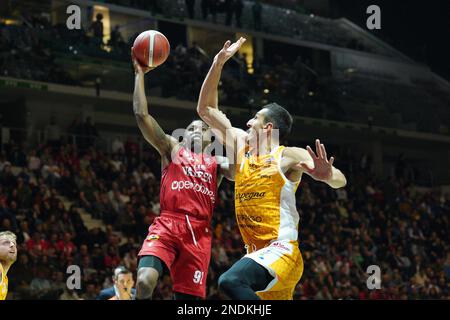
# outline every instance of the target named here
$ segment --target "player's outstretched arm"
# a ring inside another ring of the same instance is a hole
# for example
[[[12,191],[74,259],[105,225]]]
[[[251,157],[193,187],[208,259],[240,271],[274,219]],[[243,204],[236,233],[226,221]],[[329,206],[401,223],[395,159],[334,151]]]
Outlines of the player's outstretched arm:
[[[166,156],[169,160],[173,146],[178,142],[174,138],[166,134],[157,122],[148,112],[148,105],[145,93],[144,78],[146,73],[154,68],[142,67],[137,61],[132,52],[132,59],[135,72],[135,84],[133,98],[133,109],[137,122],[139,128],[144,137],[153,147],[157,149],[161,156]]]
[[[245,131],[233,127],[230,121],[223,112],[218,109],[218,87],[223,67],[227,60],[231,58],[239,49],[246,40],[246,39],[242,37],[232,45],[230,41],[225,42],[224,46],[215,57],[211,67],[203,83],[200,93],[197,107],[197,111],[199,115],[213,130],[218,137],[220,142],[225,145],[234,149],[234,144],[238,136],[246,135]]]
[[[321,144],[319,139],[316,139],[316,154],[308,145],[306,149],[294,147],[286,148],[284,155],[290,165],[290,169],[296,170],[302,172],[304,172],[309,175],[315,180],[324,182],[333,188],[337,189],[345,186],[347,182],[343,173],[338,169],[333,166],[334,158],[333,156],[328,160],[325,145]]]

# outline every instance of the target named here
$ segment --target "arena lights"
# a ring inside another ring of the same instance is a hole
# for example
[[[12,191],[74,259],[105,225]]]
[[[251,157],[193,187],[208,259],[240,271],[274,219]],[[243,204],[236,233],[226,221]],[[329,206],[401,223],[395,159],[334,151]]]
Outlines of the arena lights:
[[[0,22],[6,25],[19,25],[22,23],[19,20],[15,19],[0,19]]]

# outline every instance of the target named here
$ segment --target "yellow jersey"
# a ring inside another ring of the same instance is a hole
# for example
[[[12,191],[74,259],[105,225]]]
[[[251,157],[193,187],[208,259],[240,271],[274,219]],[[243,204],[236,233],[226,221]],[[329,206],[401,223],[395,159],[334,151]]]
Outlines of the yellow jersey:
[[[252,252],[268,246],[274,241],[285,240],[283,241],[297,242],[298,236],[299,215],[296,208],[295,193],[301,181],[293,182],[288,179],[281,170],[280,163],[285,146],[279,146],[269,154],[258,156],[251,155],[242,150],[238,156],[238,163],[235,174],[235,209],[237,222],[248,252]]]
[[[5,300],[7,295],[8,289],[8,279],[6,273],[3,268],[2,264],[0,262],[0,300]]]

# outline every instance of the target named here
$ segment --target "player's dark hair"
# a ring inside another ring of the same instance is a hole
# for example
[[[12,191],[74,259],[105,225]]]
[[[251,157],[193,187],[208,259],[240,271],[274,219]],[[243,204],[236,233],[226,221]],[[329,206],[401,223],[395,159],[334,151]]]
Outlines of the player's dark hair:
[[[267,109],[267,113],[265,115],[265,123],[269,122],[273,123],[274,127],[279,130],[280,139],[285,139],[290,132],[292,128],[293,118],[287,110],[276,103],[271,103],[262,107],[262,109]]]
[[[129,274],[132,272],[124,266],[118,266],[116,269],[115,267],[114,274],[113,278],[116,279],[120,276],[118,275],[125,274]]]

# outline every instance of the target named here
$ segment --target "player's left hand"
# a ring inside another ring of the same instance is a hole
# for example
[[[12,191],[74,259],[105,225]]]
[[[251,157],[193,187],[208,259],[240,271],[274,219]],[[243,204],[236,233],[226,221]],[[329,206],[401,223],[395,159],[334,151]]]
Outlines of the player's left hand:
[[[246,38],[240,37],[236,42],[232,43],[231,42],[230,40],[226,41],[223,47],[215,57],[214,60],[215,61],[221,64],[223,64],[229,59],[240,49],[242,45],[246,40]]]
[[[316,153],[312,150],[310,146],[307,146],[307,150],[312,158],[314,165],[314,167],[310,167],[306,162],[300,162],[298,166],[305,171],[312,177],[317,180],[321,181],[325,181],[329,180],[332,176],[332,166],[334,161],[334,157],[331,157],[328,161],[326,150],[324,144],[321,144],[319,139],[316,139]]]
[[[145,74],[154,69],[156,68],[154,67],[147,67],[140,64],[136,58],[133,52],[133,46],[131,49],[131,56],[133,64],[134,70],[135,70],[135,74],[141,74],[141,75]]]

